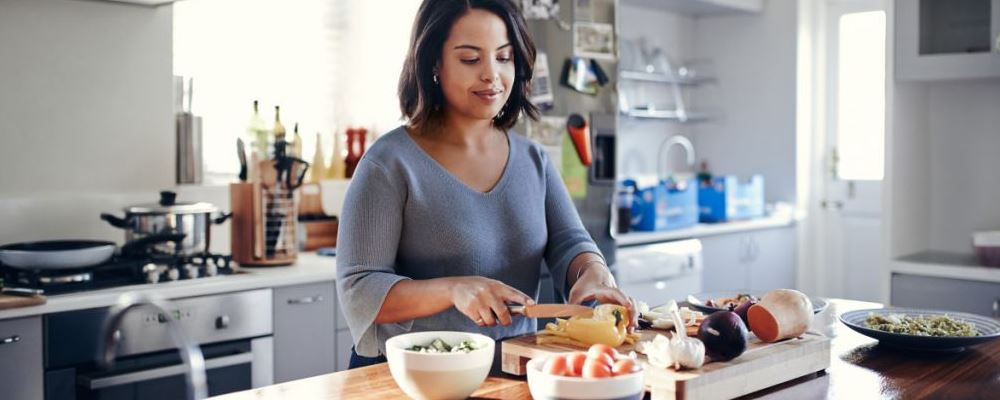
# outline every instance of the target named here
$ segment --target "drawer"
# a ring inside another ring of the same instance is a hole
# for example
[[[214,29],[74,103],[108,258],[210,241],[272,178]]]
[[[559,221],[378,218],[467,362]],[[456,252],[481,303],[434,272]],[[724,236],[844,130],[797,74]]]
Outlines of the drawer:
[[[892,306],[950,310],[1000,318],[1000,283],[986,282],[903,274],[893,274],[891,280],[891,302]]]
[[[274,288],[274,382],[278,383],[332,372],[336,369],[335,328],[335,291],[333,282],[320,283]]]
[[[0,378],[0,397],[12,399],[41,399],[43,395],[43,360],[42,327],[41,317],[24,318],[0,321]]]

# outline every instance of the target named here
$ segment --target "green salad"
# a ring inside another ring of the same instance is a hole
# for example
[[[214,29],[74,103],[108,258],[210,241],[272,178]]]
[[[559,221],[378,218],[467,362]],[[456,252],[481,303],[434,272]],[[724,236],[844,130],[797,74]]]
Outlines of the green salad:
[[[946,314],[925,316],[926,315],[912,316],[897,314],[880,315],[870,312],[865,321],[866,325],[870,328],[887,332],[921,336],[934,336],[938,337],[949,336],[959,336],[964,337],[979,336],[974,324],[952,318]]]
[[[467,353],[481,348],[482,346],[472,341],[468,340],[462,342],[454,346],[450,345],[443,340],[439,338],[433,340],[430,344],[421,346],[422,345],[414,345],[407,349],[407,350],[425,353]]]

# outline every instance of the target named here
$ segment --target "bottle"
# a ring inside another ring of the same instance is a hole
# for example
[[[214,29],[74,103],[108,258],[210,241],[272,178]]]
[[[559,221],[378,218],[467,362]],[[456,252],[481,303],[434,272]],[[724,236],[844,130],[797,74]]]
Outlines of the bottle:
[[[253,104],[253,113],[250,119],[247,129],[251,145],[251,151],[256,152],[259,158],[266,158],[267,153],[269,146],[268,130],[264,121],[259,114],[258,101],[254,99]]]
[[[712,176],[711,172],[709,170],[707,165],[707,161],[703,160],[700,165],[699,171],[696,176],[699,183],[706,184],[711,184]]]
[[[632,186],[625,186],[619,185],[616,202],[617,204],[617,233],[626,233],[631,231],[633,197],[634,195]]]
[[[348,152],[344,160],[345,164],[345,178],[351,178],[361,158],[364,145],[364,135],[367,131],[362,128],[348,128],[347,133],[347,146]]]
[[[286,129],[282,124],[280,120],[280,106],[275,106],[275,116],[274,125],[272,131],[275,141],[284,141],[285,139]]]
[[[317,131],[316,136],[316,142],[314,155],[312,161],[312,165],[310,166],[308,182],[313,183],[317,183],[324,178],[327,172],[321,147],[321,135]]]
[[[333,151],[330,157],[330,161],[326,176],[329,179],[345,179],[345,170],[346,168],[344,160],[344,153],[341,146],[342,140],[339,132],[335,131],[333,138]]]

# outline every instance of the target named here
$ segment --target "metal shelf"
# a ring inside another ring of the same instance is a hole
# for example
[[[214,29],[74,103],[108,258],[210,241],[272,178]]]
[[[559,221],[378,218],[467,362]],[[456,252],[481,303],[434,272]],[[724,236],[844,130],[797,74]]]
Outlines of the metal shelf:
[[[651,73],[640,71],[630,71],[624,70],[619,73],[620,80],[672,84],[676,84],[686,86],[695,86],[703,84],[716,82],[714,78],[706,77],[677,77],[659,73]]]

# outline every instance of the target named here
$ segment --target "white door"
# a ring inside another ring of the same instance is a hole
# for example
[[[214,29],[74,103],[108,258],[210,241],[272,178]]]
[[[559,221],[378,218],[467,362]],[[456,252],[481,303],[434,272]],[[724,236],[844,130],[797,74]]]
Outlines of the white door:
[[[821,246],[821,286],[826,295],[860,300],[883,301],[882,291],[884,275],[881,263],[881,195],[884,170],[884,156],[887,34],[885,0],[827,0],[825,47],[828,79],[825,87],[826,121],[826,146],[823,194],[820,203],[824,239]]]

